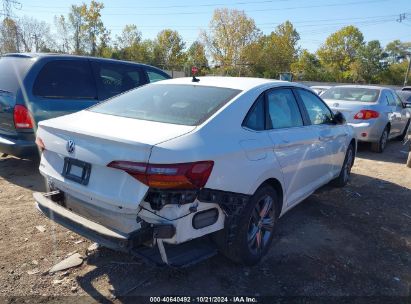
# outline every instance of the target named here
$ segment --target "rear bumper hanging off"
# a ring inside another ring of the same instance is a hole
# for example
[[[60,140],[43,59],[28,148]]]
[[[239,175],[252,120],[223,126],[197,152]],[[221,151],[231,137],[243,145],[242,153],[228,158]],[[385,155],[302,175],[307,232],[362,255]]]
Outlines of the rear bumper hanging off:
[[[153,227],[148,227],[140,229],[136,232],[125,234],[112,230],[102,225],[87,219],[65,208],[52,200],[52,198],[62,194],[58,191],[43,194],[37,192],[33,194],[37,207],[42,213],[55,222],[76,233],[88,239],[98,243],[108,248],[120,251],[127,252],[139,246],[144,242],[152,239],[153,233]]]

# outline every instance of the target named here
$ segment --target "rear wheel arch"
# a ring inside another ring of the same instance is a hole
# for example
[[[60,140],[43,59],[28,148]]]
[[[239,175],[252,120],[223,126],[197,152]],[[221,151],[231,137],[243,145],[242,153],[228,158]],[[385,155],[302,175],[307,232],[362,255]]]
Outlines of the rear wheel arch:
[[[277,214],[279,217],[281,213],[283,208],[284,195],[283,194],[283,188],[281,184],[278,180],[274,178],[270,178],[265,181],[258,187],[256,191],[260,188],[265,185],[269,185],[271,187],[277,192],[278,198],[278,203],[276,207],[277,209]]]

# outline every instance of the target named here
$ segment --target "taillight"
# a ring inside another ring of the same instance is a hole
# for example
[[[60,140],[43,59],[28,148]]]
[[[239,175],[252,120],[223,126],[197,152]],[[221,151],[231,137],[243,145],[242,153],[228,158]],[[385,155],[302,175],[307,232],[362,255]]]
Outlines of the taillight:
[[[113,161],[106,166],[122,170],[123,170],[141,182],[150,187],[161,189],[199,189],[204,187],[211,173],[214,163],[213,161],[203,161],[190,163],[168,164],[164,165],[160,164],[150,164],[125,161]]]
[[[378,118],[379,117],[379,113],[375,111],[371,110],[362,110],[355,114],[354,119],[366,120],[374,118]]]
[[[16,105],[14,108],[14,114],[13,112],[14,120],[14,124],[16,129],[29,129],[33,128],[33,120],[30,113],[26,107],[22,105]]]

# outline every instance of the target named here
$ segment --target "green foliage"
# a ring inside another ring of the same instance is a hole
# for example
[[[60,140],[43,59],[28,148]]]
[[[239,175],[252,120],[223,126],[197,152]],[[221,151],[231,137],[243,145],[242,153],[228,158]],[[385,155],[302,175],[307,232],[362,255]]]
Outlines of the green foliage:
[[[324,81],[328,80],[324,73],[323,69],[317,56],[313,54],[306,50],[303,50],[300,54],[298,60],[291,65],[291,70],[295,76],[297,80],[314,81]]]
[[[166,69],[173,69],[180,66],[184,64],[185,58],[185,52],[184,54],[185,43],[182,38],[177,31],[175,31],[168,29],[166,29],[159,32],[154,42],[154,61],[157,65],[161,66]]]
[[[400,63],[396,63],[389,65],[387,69],[382,72],[379,76],[380,80],[380,83],[385,84],[399,85],[403,85],[404,79],[408,64],[408,61],[404,61]]]
[[[250,64],[250,70],[252,74],[268,78],[277,78],[281,72],[291,72],[291,66],[298,58],[298,53],[299,49],[297,43],[300,38],[298,33],[290,21],[286,21],[286,22],[277,26],[271,34],[262,37],[255,43],[246,48],[244,56]]]
[[[349,81],[352,77],[351,65],[353,64],[356,59],[358,50],[364,43],[363,35],[359,29],[353,26],[347,26],[329,36],[317,52],[319,58],[321,63],[327,71],[334,75],[336,81],[340,82]]]
[[[353,81],[358,82],[362,82],[369,83],[376,82],[380,73],[383,70],[381,62],[383,58],[383,51],[379,41],[377,40],[367,42],[369,43],[362,45],[358,48],[356,57],[355,61],[350,65],[351,73]]]
[[[189,67],[196,66],[199,68],[208,68],[208,62],[206,54],[205,47],[201,42],[197,41],[193,42],[189,49],[187,51],[187,59],[186,63]]]
[[[278,78],[280,73],[293,72],[295,80],[338,82],[402,84],[411,51],[411,42],[395,40],[387,44],[384,50],[377,39],[366,43],[360,30],[352,25],[344,27],[329,36],[314,54],[299,48],[299,33],[291,22],[287,21],[275,27],[270,34],[263,35],[253,20],[242,11],[224,8],[215,10],[208,29],[202,32],[199,40],[194,42],[186,50],[186,44],[178,32],[170,29],[164,29],[153,39],[143,39],[143,35],[135,24],[127,24],[120,34],[114,37],[104,25],[102,19],[104,4],[95,0],[88,3],[71,5],[68,14],[56,16],[54,20],[54,36],[50,32],[50,27],[45,23],[30,17],[16,19],[4,18],[0,25],[0,53],[26,51],[56,52],[105,57],[139,62],[154,65],[164,69],[185,71],[188,75],[192,66],[200,67],[200,75],[209,74]]]
[[[260,31],[256,26],[254,20],[246,16],[246,14],[242,11],[232,9],[232,10],[224,8],[225,9],[216,9],[211,20],[208,32],[203,32],[202,37],[210,53],[215,65],[218,66],[223,74],[233,75],[240,74],[246,64],[243,57],[246,47],[256,42],[261,35]]]

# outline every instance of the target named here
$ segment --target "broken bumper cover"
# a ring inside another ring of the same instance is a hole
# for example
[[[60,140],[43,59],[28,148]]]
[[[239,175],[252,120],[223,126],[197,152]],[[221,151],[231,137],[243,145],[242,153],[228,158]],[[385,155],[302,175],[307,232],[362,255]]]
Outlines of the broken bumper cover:
[[[129,253],[134,248],[140,246],[143,242],[152,237],[153,233],[152,228],[144,228],[130,234],[124,234],[110,229],[104,226],[87,219],[61,206],[49,198],[48,194],[37,193],[33,194],[37,207],[42,213],[55,222],[76,233],[88,239],[98,243],[108,248]]]

